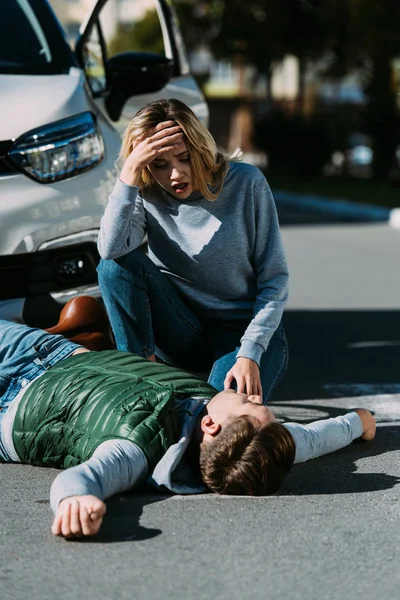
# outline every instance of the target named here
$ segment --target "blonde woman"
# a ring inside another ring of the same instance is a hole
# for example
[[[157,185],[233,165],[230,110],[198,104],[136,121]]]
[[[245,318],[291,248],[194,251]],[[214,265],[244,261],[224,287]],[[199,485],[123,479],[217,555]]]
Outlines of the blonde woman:
[[[287,346],[281,320],[287,296],[288,273],[274,200],[264,175],[255,166],[228,159],[218,152],[213,137],[192,111],[177,99],[153,101],[138,112],[125,131],[121,152],[123,166],[102,218],[98,246],[101,259],[98,269],[100,289],[108,312],[117,348],[135,353],[154,361],[159,358],[168,363],[193,371],[209,371],[208,381],[219,390],[234,388],[241,393],[261,395],[265,403],[287,368]],[[148,257],[140,247],[146,235],[148,243]]]

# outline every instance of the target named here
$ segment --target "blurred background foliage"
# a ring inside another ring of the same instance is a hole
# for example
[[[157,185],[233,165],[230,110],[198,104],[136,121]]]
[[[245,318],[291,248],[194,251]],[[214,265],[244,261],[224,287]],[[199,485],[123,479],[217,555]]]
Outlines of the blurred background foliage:
[[[173,0],[194,75],[207,98],[210,111],[210,128],[220,148],[229,153],[239,146],[244,150],[246,159],[267,170],[270,181],[282,186],[312,191],[313,187],[329,195],[338,193],[358,200],[369,191],[364,200],[396,205],[400,184],[400,0]],[[120,12],[120,21],[109,47],[111,55],[128,49],[164,53],[158,17],[153,0],[110,0]],[[60,14],[76,4],[86,4],[89,0],[50,0]],[[133,23],[127,13],[134,5],[141,6]]]
[[[250,65],[254,67],[254,81],[261,76],[266,80],[265,98],[252,99],[251,89],[242,89],[234,100],[245,110],[251,110],[253,118],[252,142],[267,154],[270,169],[277,173],[287,169],[293,175],[312,177],[323,174],[366,177],[394,182],[399,181],[400,147],[400,82],[398,61],[400,57],[400,0],[254,0],[219,0],[196,2],[189,0],[176,0],[175,5],[182,25],[185,41],[191,53],[199,44],[208,46],[215,58],[231,61],[235,66]],[[356,76],[363,100],[332,102],[317,96],[310,106],[308,85],[310,68],[315,72],[312,84],[316,88],[324,82],[338,83],[348,76]],[[274,70],[289,55],[296,58],[298,83],[295,98],[274,98],[271,88]],[[357,173],[357,151],[360,165]]]
[[[158,54],[163,54],[164,50],[164,45],[162,39],[159,34],[159,21],[155,10],[147,10],[140,22],[129,26],[120,23],[117,28],[115,34],[108,47],[110,55],[121,53],[125,51],[128,46],[131,51],[142,51],[143,48],[146,48],[148,52],[152,52]]]

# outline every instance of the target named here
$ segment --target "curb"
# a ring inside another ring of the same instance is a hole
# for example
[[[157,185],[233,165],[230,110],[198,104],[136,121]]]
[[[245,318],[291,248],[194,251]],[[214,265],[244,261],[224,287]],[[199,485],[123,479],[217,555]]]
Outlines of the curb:
[[[323,197],[314,195],[300,194],[283,190],[274,190],[273,193],[277,205],[292,207],[328,214],[346,217],[354,221],[384,222],[388,222],[390,226],[400,229],[400,208],[396,208],[392,209],[385,207],[363,203],[358,203],[340,198]]]

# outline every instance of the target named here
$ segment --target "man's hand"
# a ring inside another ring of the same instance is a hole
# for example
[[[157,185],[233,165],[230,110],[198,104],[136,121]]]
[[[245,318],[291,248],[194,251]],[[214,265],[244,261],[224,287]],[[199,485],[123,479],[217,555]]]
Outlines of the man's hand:
[[[353,410],[359,415],[362,423],[363,429],[362,439],[369,441],[374,439],[376,431],[376,421],[374,417],[371,412],[366,409],[361,408]]]
[[[250,359],[242,357],[239,357],[236,361],[235,365],[228,372],[224,381],[224,390],[230,389],[233,380],[236,380],[237,393],[245,393],[248,395],[260,395],[262,398],[262,389],[260,377],[260,372],[257,363]]]
[[[135,140],[131,153],[127,158],[120,174],[120,179],[125,183],[133,186],[138,185],[142,170],[158,156],[164,152],[172,150],[178,142],[182,142],[183,134],[180,127],[173,121],[166,121],[160,123],[141,139]]]
[[[72,496],[64,499],[60,503],[52,525],[52,534],[63,537],[67,539],[79,538],[85,536],[92,536],[98,533],[106,510],[105,504],[95,496],[88,495],[82,496]]]

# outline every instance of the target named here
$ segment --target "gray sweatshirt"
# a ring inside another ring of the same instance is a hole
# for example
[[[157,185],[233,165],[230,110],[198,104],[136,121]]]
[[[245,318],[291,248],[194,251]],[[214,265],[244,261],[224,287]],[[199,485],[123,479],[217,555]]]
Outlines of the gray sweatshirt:
[[[156,184],[142,191],[137,187],[129,186],[118,180],[110,197],[102,220],[98,243],[99,253],[103,259],[115,259],[137,248],[147,233],[149,257],[166,275],[184,297],[203,315],[223,320],[238,319],[249,319],[250,323],[243,335],[238,356],[243,356],[259,362],[280,322],[287,298],[288,273],[274,200],[266,179],[259,169],[249,164],[231,162],[220,196],[214,201],[205,200],[198,191],[184,201],[174,198]]]

